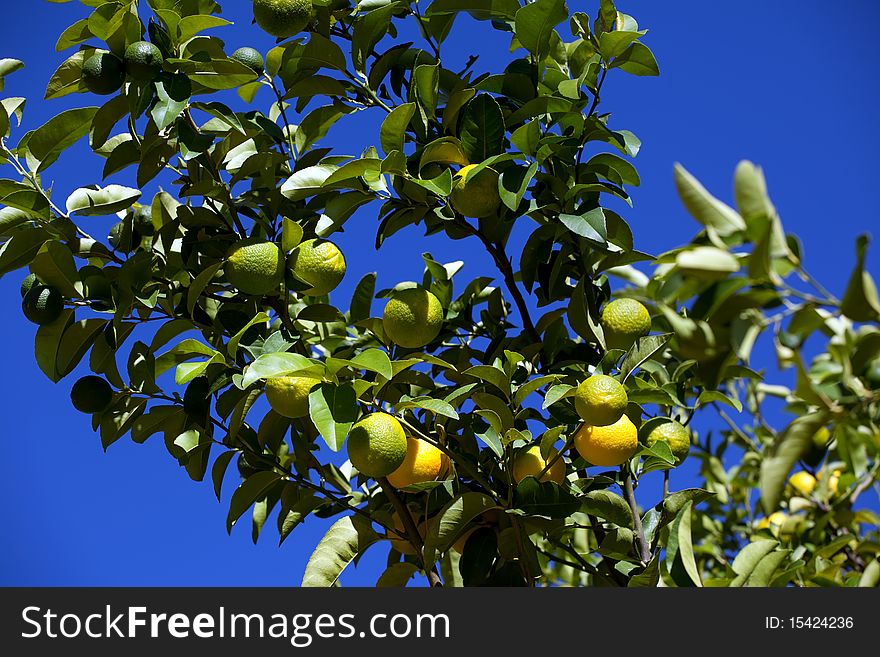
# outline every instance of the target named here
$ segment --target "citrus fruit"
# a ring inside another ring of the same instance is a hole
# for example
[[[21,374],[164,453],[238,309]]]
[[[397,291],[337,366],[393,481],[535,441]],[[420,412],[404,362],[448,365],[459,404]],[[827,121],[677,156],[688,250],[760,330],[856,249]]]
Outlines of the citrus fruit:
[[[822,450],[826,448],[832,439],[832,434],[828,427],[823,426],[812,436],[812,443],[815,448]]]
[[[348,453],[350,461],[358,471],[367,476],[375,478],[386,477],[403,464],[407,454],[407,439],[401,424],[395,417],[383,412],[376,412],[366,416],[354,424],[348,434]]]
[[[582,420],[588,424],[596,426],[606,426],[614,423],[621,417],[627,408],[628,396],[624,386],[611,376],[600,374],[591,376],[580,383],[575,392],[575,407]]]
[[[435,295],[423,288],[409,288],[395,293],[385,306],[383,317],[383,326],[386,336],[395,343],[406,348],[417,348],[425,346],[436,338],[440,333],[444,318],[442,305]]]
[[[243,64],[253,70],[258,74],[262,74],[265,69],[265,64],[264,59],[260,52],[253,48],[249,47],[242,47],[233,52],[230,58]]]
[[[790,476],[788,483],[795,492],[804,497],[809,497],[815,489],[817,482],[814,476],[805,471],[798,471]]]
[[[778,511],[770,515],[761,519],[757,525],[758,529],[770,529],[775,534],[781,526],[785,524],[788,519],[788,515],[784,512]]]
[[[267,33],[278,38],[286,38],[294,35],[306,28],[313,16],[313,9],[311,0],[253,0],[253,11],[256,22]]]
[[[549,462],[556,458],[555,452],[546,460],[542,457],[540,445],[533,445],[526,450],[520,451],[515,457],[512,468],[512,476],[517,484],[528,476],[537,477],[544,469]],[[562,484],[565,478],[566,466],[563,458],[558,458],[539,480],[541,482],[552,481],[558,484]]]
[[[158,47],[152,43],[145,41],[138,41],[128,46],[125,51],[123,59],[127,75],[135,80],[149,82],[156,78],[162,71],[162,66],[164,59]]]
[[[839,483],[842,472],[840,469],[834,469],[828,477],[826,488],[828,492],[828,495],[832,497],[838,495],[839,491]]]
[[[647,435],[645,439],[645,444],[649,447],[659,441],[665,442],[669,446],[672,453],[679,464],[687,458],[691,444],[690,434],[686,428],[678,422],[673,420],[668,420],[653,427]]]
[[[264,295],[277,290],[283,279],[284,259],[281,249],[275,243],[262,241],[245,241],[235,245],[227,252],[225,270],[228,282],[245,294],[258,295]]]
[[[54,288],[49,286],[35,285],[27,292],[22,301],[22,309],[25,316],[29,321],[39,325],[46,325],[55,322],[63,312],[63,296]]]
[[[20,289],[21,297],[24,298],[27,294],[34,286],[39,284],[39,280],[37,278],[35,274],[31,273],[22,281]]]
[[[139,206],[134,209],[132,213],[132,228],[142,235],[146,235],[150,236],[154,234],[155,228],[152,222],[152,211],[151,206]]]
[[[407,452],[403,463],[386,478],[395,488],[403,488],[413,484],[434,481],[446,473],[449,464],[447,456],[439,449],[426,441],[407,436]]]
[[[344,277],[346,270],[345,258],[339,248],[333,243],[326,240],[312,239],[304,242],[297,246],[287,258],[287,269],[298,279],[313,286],[303,293],[314,297],[327,294],[338,286]]]
[[[498,173],[492,169],[487,167],[466,179],[469,171],[477,165],[467,165],[458,171],[450,198],[453,208],[458,212],[467,217],[480,218],[488,217],[497,211],[501,203],[498,187]]]
[[[91,375],[80,378],[75,382],[71,389],[70,396],[73,406],[81,412],[92,414],[104,411],[111,404],[113,393],[110,384],[102,377]]]
[[[600,322],[603,329],[607,348],[628,350],[638,338],[648,334],[651,329],[651,318],[646,306],[633,299],[623,298],[612,301],[604,307],[601,315]]]
[[[90,56],[83,64],[81,78],[84,85],[88,90],[95,94],[104,95],[112,94],[120,89],[124,81],[125,72],[123,62],[111,53],[99,51]]]
[[[322,382],[320,378],[312,376],[284,376],[266,379],[266,397],[272,409],[280,415],[290,418],[301,418],[309,415],[309,393],[316,386]]]
[[[581,425],[574,437],[574,444],[577,451],[585,460],[594,465],[607,467],[620,465],[634,454],[638,446],[638,430],[626,414],[613,424],[606,426]]]
[[[402,520],[396,512],[392,515],[392,524],[398,535],[389,532],[389,539],[394,549],[398,552],[404,555],[416,555],[415,549],[407,537],[408,536]],[[423,540],[427,531],[427,520],[418,523],[417,529]],[[415,519],[418,517],[416,513],[411,512]]]

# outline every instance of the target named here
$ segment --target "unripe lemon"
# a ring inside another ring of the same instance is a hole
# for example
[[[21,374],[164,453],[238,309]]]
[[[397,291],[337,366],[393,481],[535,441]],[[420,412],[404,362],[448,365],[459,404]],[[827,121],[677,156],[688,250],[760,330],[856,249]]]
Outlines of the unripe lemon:
[[[407,436],[407,452],[403,463],[387,477],[392,486],[399,488],[404,488],[413,484],[434,481],[446,473],[449,465],[448,458],[441,450],[426,441]]]
[[[158,47],[152,43],[144,41],[140,41],[131,44],[125,49],[124,60],[126,72],[132,79],[148,82],[154,79],[162,72],[164,59]]]
[[[585,460],[594,465],[607,467],[620,465],[634,455],[638,447],[638,430],[625,413],[618,421],[611,425],[605,426],[582,425],[574,437],[574,444],[577,451]]]
[[[125,73],[123,62],[110,52],[98,51],[89,57],[83,64],[81,77],[83,84],[90,92],[100,95],[108,95],[114,93],[120,89],[124,81]]]
[[[31,287],[22,300],[22,311],[26,318],[33,323],[41,326],[51,324],[58,320],[63,312],[63,298],[60,292],[53,287],[38,284]]]
[[[444,317],[442,305],[435,295],[423,288],[411,288],[396,292],[386,305],[383,315],[383,326],[386,336],[395,343],[406,348],[417,348],[425,346],[436,338],[441,331]]]
[[[344,256],[338,247],[332,241],[312,239],[304,242],[297,246],[288,257],[287,262],[288,271],[292,272],[297,279],[313,286],[303,293],[314,297],[327,294],[338,286],[343,279],[346,271],[346,264]]]
[[[606,426],[617,422],[627,409],[628,397],[624,386],[611,376],[598,374],[591,376],[580,383],[577,388],[574,396],[576,410],[584,422],[596,426]]]
[[[266,384],[266,397],[272,409],[280,415],[290,418],[301,418],[309,415],[309,394],[313,388],[323,382],[320,378],[312,376],[284,376],[267,379]]]
[[[687,458],[691,444],[690,434],[686,428],[678,422],[671,419],[652,428],[645,438],[645,444],[650,447],[659,441],[667,443],[673,455],[679,464]]]
[[[102,377],[91,375],[80,378],[75,382],[71,389],[70,396],[73,406],[81,412],[92,414],[104,411],[111,404],[113,393],[110,384]]]
[[[311,22],[313,15],[313,8],[311,0],[253,0],[253,11],[256,22],[267,33],[278,38],[286,38],[301,32]]]
[[[528,476],[537,477],[544,469],[549,461],[556,457],[555,453],[550,455],[549,459],[545,460],[541,454],[540,445],[534,445],[525,450],[520,451],[515,457],[512,468],[512,475],[517,485]],[[563,458],[558,458],[539,480],[541,482],[552,481],[558,484],[562,484],[565,478],[566,466]]]
[[[651,329],[651,319],[650,314],[645,306],[634,299],[624,298],[612,301],[603,308],[600,321],[604,333],[607,348],[628,350],[638,338],[647,335]]]
[[[456,181],[450,196],[451,204],[456,211],[467,217],[480,218],[487,217],[496,213],[501,203],[498,187],[498,172],[488,167],[483,169],[466,180],[467,173],[477,165],[466,165],[455,176]]]
[[[376,412],[366,416],[353,425],[348,435],[348,453],[350,461],[358,471],[369,477],[377,478],[384,477],[392,473],[403,463],[407,453],[407,439],[400,422],[394,417],[386,413]]]
[[[283,280],[284,268],[284,256],[277,244],[270,242],[249,240],[235,245],[228,251],[225,266],[225,271],[229,283],[245,294],[254,295],[265,295],[277,290]]]
[[[265,62],[261,53],[255,49],[250,47],[242,47],[233,52],[230,56],[230,58],[241,63],[250,68],[257,74],[262,74],[265,69]]]
[[[799,471],[791,475],[788,482],[792,489],[797,493],[804,497],[809,497],[815,489],[817,482],[814,476],[805,471]]]

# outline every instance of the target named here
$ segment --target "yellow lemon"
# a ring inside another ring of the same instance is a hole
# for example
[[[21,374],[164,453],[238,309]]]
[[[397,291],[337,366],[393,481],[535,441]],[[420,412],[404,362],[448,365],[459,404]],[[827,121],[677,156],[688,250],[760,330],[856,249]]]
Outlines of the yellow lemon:
[[[809,497],[816,487],[817,482],[814,476],[805,471],[798,471],[790,476],[788,483],[795,492],[804,497]]]
[[[425,441],[407,436],[407,453],[403,462],[395,471],[388,475],[387,479],[395,488],[403,488],[413,484],[434,481],[446,473],[449,465],[448,458],[440,449]]]
[[[309,394],[314,387],[321,383],[322,379],[312,376],[284,376],[267,379],[266,384],[266,397],[272,409],[280,415],[290,418],[301,418],[309,415]]]
[[[498,173],[492,169],[487,167],[468,178],[468,173],[477,165],[466,165],[455,176],[455,183],[450,198],[451,204],[455,210],[466,217],[481,218],[487,217],[496,213],[501,203],[498,187]]]
[[[528,476],[536,477],[543,471],[547,464],[555,458],[555,453],[550,455],[550,458],[546,460],[542,457],[539,445],[533,445],[526,450],[520,451],[515,457],[512,468],[512,476],[517,484]],[[560,457],[553,464],[540,478],[540,482],[552,481],[561,485],[565,479],[566,467],[564,460]]]
[[[574,444],[577,451],[585,460],[594,465],[607,467],[620,465],[634,455],[638,447],[638,430],[627,415],[623,415],[618,421],[611,425],[605,426],[582,425],[575,435]]]

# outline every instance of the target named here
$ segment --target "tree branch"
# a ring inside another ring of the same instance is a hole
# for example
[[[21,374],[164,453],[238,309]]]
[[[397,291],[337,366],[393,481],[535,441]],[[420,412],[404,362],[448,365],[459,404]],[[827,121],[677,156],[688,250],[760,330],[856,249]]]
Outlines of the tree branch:
[[[424,559],[424,541],[407,506],[402,501],[395,490],[386,477],[380,477],[379,483],[403,523],[408,540],[419,555],[423,570],[427,577],[431,587],[442,587],[442,582],[435,564],[431,564],[430,569]]]
[[[623,468],[624,476],[624,487],[626,499],[632,511],[637,542],[640,553],[640,558],[645,565],[651,561],[651,550],[646,539],[634,493],[632,477],[629,467],[626,464]]]

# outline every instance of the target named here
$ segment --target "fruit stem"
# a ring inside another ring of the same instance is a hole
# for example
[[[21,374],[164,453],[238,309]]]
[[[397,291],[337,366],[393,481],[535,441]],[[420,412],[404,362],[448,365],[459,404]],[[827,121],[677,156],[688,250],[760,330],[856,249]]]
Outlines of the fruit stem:
[[[624,476],[624,489],[627,501],[632,511],[637,541],[642,562],[646,565],[651,559],[651,551],[646,539],[637,504],[635,499],[632,476],[628,464],[622,468]]]
[[[423,570],[427,577],[431,587],[442,587],[442,581],[436,569],[436,565],[432,564],[430,570],[425,562],[423,553],[424,543],[409,509],[400,498],[395,490],[386,477],[382,477],[377,480],[403,523],[408,540],[421,558]]]

